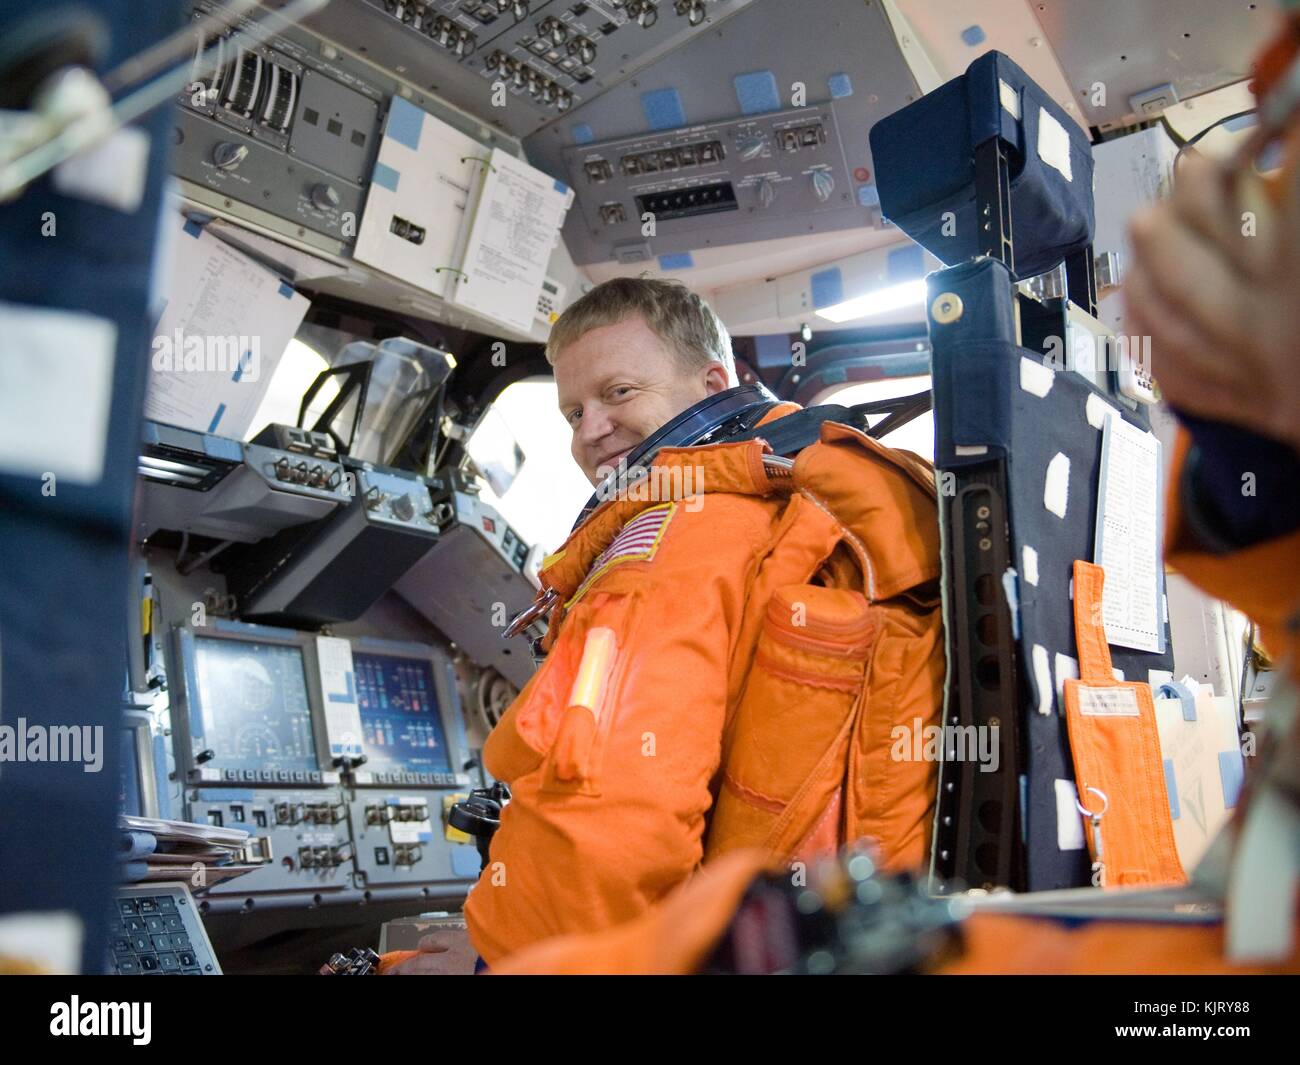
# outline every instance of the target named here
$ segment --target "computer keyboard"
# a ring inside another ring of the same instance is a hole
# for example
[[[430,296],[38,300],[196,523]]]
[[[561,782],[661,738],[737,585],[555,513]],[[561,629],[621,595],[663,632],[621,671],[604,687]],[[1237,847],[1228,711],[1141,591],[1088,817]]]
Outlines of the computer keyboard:
[[[184,884],[161,883],[135,885],[119,888],[114,917],[110,919],[109,937],[111,958],[109,972],[123,975],[219,975],[221,971],[188,889]]]

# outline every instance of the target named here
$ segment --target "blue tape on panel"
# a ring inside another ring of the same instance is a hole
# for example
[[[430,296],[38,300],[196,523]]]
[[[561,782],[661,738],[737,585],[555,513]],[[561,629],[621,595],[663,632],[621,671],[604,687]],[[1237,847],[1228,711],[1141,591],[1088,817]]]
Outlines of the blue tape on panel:
[[[588,123],[579,123],[572,126],[570,131],[574,144],[584,144],[592,142],[595,138],[592,128]]]
[[[396,96],[393,99],[385,134],[413,151],[418,149],[424,117],[424,112],[408,101]]]
[[[1163,684],[1157,689],[1156,696],[1162,698],[1177,698],[1180,702],[1184,721],[1193,722],[1197,720],[1195,697],[1187,686],[1179,682],[1170,681]]]
[[[567,194],[569,190],[566,184],[557,179],[553,181],[555,190],[562,195]]]
[[[203,228],[200,224],[188,218],[183,227],[183,231],[191,237],[197,238],[201,235]]]
[[[688,252],[662,255],[658,257],[660,269],[666,271],[692,268],[694,264],[692,255]]]
[[[204,438],[204,453],[212,457],[230,461],[239,462],[243,460],[242,446],[239,442],[220,437]]]
[[[648,91],[641,94],[641,103],[646,120],[651,130],[664,130],[679,127],[687,124],[680,95],[676,89],[667,88],[659,90]]]
[[[980,25],[973,25],[961,32],[961,40],[969,46],[975,47],[985,42],[987,35]]]
[[[837,266],[814,273],[811,277],[811,291],[814,309],[818,309],[839,303],[844,301],[842,273]]]
[[[774,73],[768,70],[736,75],[732,80],[738,104],[743,114],[755,114],[779,110],[781,106],[780,97]]]
[[[347,689],[344,693],[333,692],[328,694],[328,701],[335,703],[352,703],[356,701],[356,692],[354,678],[355,674],[349,671],[346,675]]]
[[[1219,768],[1223,791],[1224,804],[1226,809],[1231,809],[1235,807],[1239,798],[1243,781],[1243,762],[1241,752],[1237,749],[1218,753]]]
[[[860,185],[857,190],[857,197],[860,205],[870,207],[877,207],[881,204],[878,189],[873,185]]]
[[[206,432],[214,433],[226,409],[226,405],[222,402],[218,407]]]
[[[291,285],[284,281],[281,281],[278,290],[280,296],[290,299],[293,297],[295,291]]]
[[[759,367],[786,366],[790,364],[792,352],[788,336],[784,334],[762,335],[754,338],[755,352]]]
[[[200,801],[209,802],[249,802],[254,801],[255,795],[254,790],[221,788],[198,789],[198,797]]]
[[[1177,820],[1180,816],[1180,809],[1175,770],[1172,760],[1163,759],[1165,781],[1172,819]]]
[[[894,249],[887,256],[887,273],[889,280],[899,282],[919,279],[924,276],[924,252],[918,244]]]
[[[853,95],[853,86],[849,75],[841,72],[828,75],[827,80],[827,86],[832,98],[838,99]]]
[[[398,171],[382,163],[376,163],[372,176],[372,181],[394,193],[397,191],[400,175]]]
[[[232,375],[232,381],[238,384],[244,372],[251,364],[252,360],[252,355],[251,350],[244,352],[240,358],[236,369]]]

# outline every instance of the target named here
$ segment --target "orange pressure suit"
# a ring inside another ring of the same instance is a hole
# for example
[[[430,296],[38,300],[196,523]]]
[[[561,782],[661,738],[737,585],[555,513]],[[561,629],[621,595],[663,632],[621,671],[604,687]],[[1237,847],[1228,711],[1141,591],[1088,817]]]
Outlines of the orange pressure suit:
[[[636,919],[688,879],[704,860],[747,846],[777,858],[810,857],[865,835],[877,840],[891,869],[923,865],[931,832],[937,765],[890,758],[897,728],[922,729],[937,722],[942,699],[943,653],[938,587],[940,561],[933,477],[927,464],[842,425],[828,424],[788,469],[763,461],[769,447],[761,440],[662,450],[643,488],[602,504],[543,565],[541,583],[559,594],[549,620],[547,659],[493,731],[484,749],[485,766],[513,790],[483,872],[464,908],[472,942],[488,965],[550,937],[610,929]]]

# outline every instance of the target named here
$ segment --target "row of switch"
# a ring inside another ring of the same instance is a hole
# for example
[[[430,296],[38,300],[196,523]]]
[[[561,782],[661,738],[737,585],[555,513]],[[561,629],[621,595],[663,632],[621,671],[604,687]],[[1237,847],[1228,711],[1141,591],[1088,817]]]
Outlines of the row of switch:
[[[231,783],[266,784],[286,784],[290,783],[319,784],[323,782],[323,773],[318,770],[256,770],[224,769],[219,772],[220,780]],[[201,779],[197,776],[198,770],[193,770],[190,775],[196,779]],[[206,761],[211,755],[206,758],[196,757],[196,761]]]
[[[352,849],[350,843],[331,847],[327,846],[300,847],[298,853],[298,865],[303,869],[320,868],[335,868],[349,861],[352,856]]]
[[[664,172],[672,172],[699,165],[710,165],[720,161],[726,156],[722,143],[716,139],[699,143],[626,155],[620,159],[620,168],[623,174],[631,176]],[[593,178],[592,163],[587,165],[588,176]]]
[[[346,815],[346,806],[341,803],[333,804],[326,802],[298,803],[281,802],[275,804],[274,810],[277,824],[284,825],[295,825],[301,823],[321,825],[332,825],[340,823]]]
[[[385,0],[384,6],[389,14],[433,40],[445,49],[462,58],[473,53],[478,43],[474,33],[457,25],[452,19],[428,9],[424,3],[417,0]]]
[[[429,807],[424,803],[417,804],[385,804],[369,805],[364,808],[366,823],[370,825],[385,825],[393,821],[404,822],[421,822],[429,820]]]
[[[307,462],[301,461],[294,465],[287,456],[281,456],[273,465],[275,477],[278,481],[332,490],[338,487],[342,479],[342,472],[338,466],[328,466],[318,463],[308,466]]]
[[[554,107],[561,113],[568,111],[573,105],[573,95],[544,73],[498,50],[488,57],[486,63],[488,70],[509,81],[515,89],[527,89],[528,93],[545,105]]]

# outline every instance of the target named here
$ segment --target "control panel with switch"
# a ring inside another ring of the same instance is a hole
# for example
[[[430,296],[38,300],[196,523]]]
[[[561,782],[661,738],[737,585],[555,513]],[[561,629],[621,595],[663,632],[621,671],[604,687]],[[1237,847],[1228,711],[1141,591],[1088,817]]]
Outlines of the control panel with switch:
[[[582,263],[617,257],[606,249],[642,238],[643,226],[652,216],[656,232],[649,242],[652,250],[686,241],[693,247],[742,241],[758,215],[771,211],[791,220],[842,212],[845,219],[861,220],[859,205],[851,198],[852,180],[839,133],[833,104],[826,103],[603,142],[571,146],[563,150],[563,161],[591,241],[569,242],[576,260]]]

